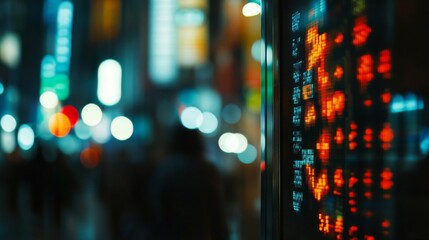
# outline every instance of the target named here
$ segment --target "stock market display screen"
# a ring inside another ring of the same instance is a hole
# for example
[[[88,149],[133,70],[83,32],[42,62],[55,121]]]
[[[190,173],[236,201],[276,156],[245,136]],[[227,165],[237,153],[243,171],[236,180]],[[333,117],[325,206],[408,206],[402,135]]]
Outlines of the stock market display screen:
[[[389,0],[372,1],[358,0],[294,0],[280,5],[284,11],[280,13],[281,31],[279,56],[286,56],[280,61],[281,127],[281,158],[282,236],[287,239],[429,239],[429,234],[423,231],[429,212],[428,182],[429,172],[423,173],[427,169],[429,147],[428,112],[425,108],[425,95],[410,91],[398,91],[398,81],[412,83],[414,79],[397,79],[396,70],[402,67],[401,62],[414,61],[410,55],[407,60],[396,52],[395,34],[396,26],[396,13],[401,5]]]

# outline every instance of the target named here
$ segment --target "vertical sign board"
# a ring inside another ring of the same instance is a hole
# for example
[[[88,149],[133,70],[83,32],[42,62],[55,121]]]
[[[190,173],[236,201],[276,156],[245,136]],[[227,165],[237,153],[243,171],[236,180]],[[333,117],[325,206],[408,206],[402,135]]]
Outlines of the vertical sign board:
[[[280,98],[280,150],[282,236],[286,239],[393,239],[394,213],[393,193],[394,189],[394,162],[388,159],[395,135],[388,118],[392,96],[390,88],[392,76],[392,55],[389,31],[392,24],[390,1],[345,0],[311,0],[301,1],[295,0],[284,3],[280,2],[281,13],[279,20],[279,30]]]

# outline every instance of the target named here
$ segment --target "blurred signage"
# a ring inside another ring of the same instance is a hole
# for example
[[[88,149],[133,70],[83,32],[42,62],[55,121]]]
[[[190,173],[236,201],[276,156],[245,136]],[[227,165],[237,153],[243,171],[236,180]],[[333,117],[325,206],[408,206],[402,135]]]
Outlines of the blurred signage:
[[[176,23],[178,27],[178,60],[180,65],[186,67],[191,67],[205,64],[208,58],[208,27],[206,14],[207,0],[181,0],[179,2],[178,9],[176,13]]]
[[[150,3],[150,25],[149,44],[150,44],[149,51],[149,74],[152,81],[158,84],[164,85],[173,83],[178,74],[177,58],[176,31],[175,23],[176,1],[172,0],[152,0]]]

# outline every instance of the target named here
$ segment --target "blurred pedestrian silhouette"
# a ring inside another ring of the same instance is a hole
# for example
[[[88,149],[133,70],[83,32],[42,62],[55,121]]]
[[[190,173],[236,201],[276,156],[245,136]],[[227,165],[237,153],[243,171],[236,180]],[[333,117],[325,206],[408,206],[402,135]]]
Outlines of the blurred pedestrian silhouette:
[[[189,130],[180,125],[176,125],[170,133],[169,148],[166,158],[157,168],[153,181],[152,187],[153,191],[152,205],[154,213],[153,230],[154,239],[219,240],[228,239],[228,233],[221,193],[221,182],[220,175],[215,166],[206,160],[204,152],[204,144],[201,134],[196,130]]]

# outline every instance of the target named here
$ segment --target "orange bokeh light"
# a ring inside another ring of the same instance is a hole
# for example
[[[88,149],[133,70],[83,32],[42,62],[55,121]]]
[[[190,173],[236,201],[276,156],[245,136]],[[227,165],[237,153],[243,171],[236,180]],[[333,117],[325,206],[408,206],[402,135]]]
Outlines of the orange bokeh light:
[[[381,100],[382,98],[383,103],[387,104],[391,102],[392,96],[390,92],[386,92],[381,95]]]
[[[369,54],[365,54],[359,58],[358,63],[357,76],[356,76],[360,83],[362,89],[365,90],[369,82],[373,80],[374,76],[373,70],[374,62],[373,57]]]
[[[333,101],[334,108],[336,112],[338,115],[342,115],[344,110],[345,104],[345,94],[343,92],[339,91],[335,91],[333,95],[332,101]]]
[[[84,166],[87,168],[94,168],[99,165],[99,164],[101,160],[101,148],[99,147],[88,147],[83,150],[80,155],[80,160],[83,166]]]
[[[393,179],[393,174],[391,170],[389,168],[385,168],[381,174],[381,180],[380,185],[381,189],[386,190],[388,190],[392,188],[394,184],[393,185],[392,177]]]
[[[311,126],[315,126],[314,125],[316,118],[316,114],[315,107],[313,102],[308,102],[306,105],[306,110],[304,119],[306,128],[307,127]]]
[[[57,113],[53,115],[52,115],[49,121],[49,129],[51,133],[55,136],[60,138],[64,137],[68,135],[71,129],[71,124],[69,119],[65,114],[61,113]]]
[[[344,71],[342,67],[341,66],[337,66],[334,73],[334,77],[338,79],[341,79],[343,77]]]
[[[372,171],[369,169],[365,171],[363,180],[362,180],[364,184],[368,187],[373,183],[372,178]]]
[[[384,123],[383,128],[380,133],[379,136],[379,138],[382,142],[382,147],[385,151],[390,149],[391,147],[391,142],[393,141],[394,137],[394,133],[392,128],[391,128],[389,123]]]
[[[373,106],[372,105],[372,100],[371,99],[368,99],[364,100],[363,104],[364,102],[364,106],[369,107]]]
[[[358,227],[356,226],[351,226],[349,229],[349,236],[351,237],[357,234],[358,230]]]
[[[342,33],[338,33],[334,40],[335,43],[340,44],[342,43],[344,39],[344,35]]]
[[[343,143],[344,139],[344,135],[342,130],[341,128],[337,128],[335,138],[334,136],[334,140],[335,140],[338,145],[339,143],[339,145]]]
[[[266,168],[266,164],[265,161],[262,161],[260,164],[260,168],[261,172],[264,172]]]
[[[326,214],[319,213],[319,231],[326,233],[329,233],[330,217],[329,215],[324,215]]]
[[[371,128],[367,128],[366,130],[365,128],[365,133],[363,138],[365,142],[365,146],[366,148],[370,148],[372,147],[373,135],[373,130]]]
[[[387,228],[391,226],[391,225],[390,221],[389,221],[385,219],[382,223],[383,224],[381,224],[383,228]]]
[[[344,228],[343,218],[341,216],[337,216],[335,223],[335,227],[334,229],[337,234],[338,234],[336,239],[342,239],[342,235]]]
[[[378,73],[382,74],[383,77],[387,79],[390,79],[391,77],[391,51],[387,49],[380,52],[379,63],[378,67],[377,68]]]
[[[358,134],[357,133],[357,123],[356,125],[353,121],[350,125],[350,128],[351,130],[348,136],[349,144],[349,149],[351,150],[355,150],[357,148],[357,144],[356,139]]]
[[[368,37],[372,30],[367,24],[367,20],[366,17],[361,17],[356,19],[355,25],[353,28],[353,38],[352,42],[354,46],[358,47],[363,46],[366,42]]]
[[[319,138],[319,139],[316,144],[316,149],[317,149],[319,153],[319,157],[322,161],[323,162],[327,162],[329,159],[330,145],[331,137],[330,133],[327,130],[323,130],[321,135]]]
[[[344,184],[343,174],[343,170],[341,169],[336,169],[334,173],[334,183],[336,187],[341,188]]]
[[[308,180],[308,184],[313,194],[315,199],[319,201],[327,194],[329,189],[328,181],[328,177],[327,170],[323,168],[318,178],[315,175],[315,169],[311,166],[307,165],[305,169],[306,176]]]

